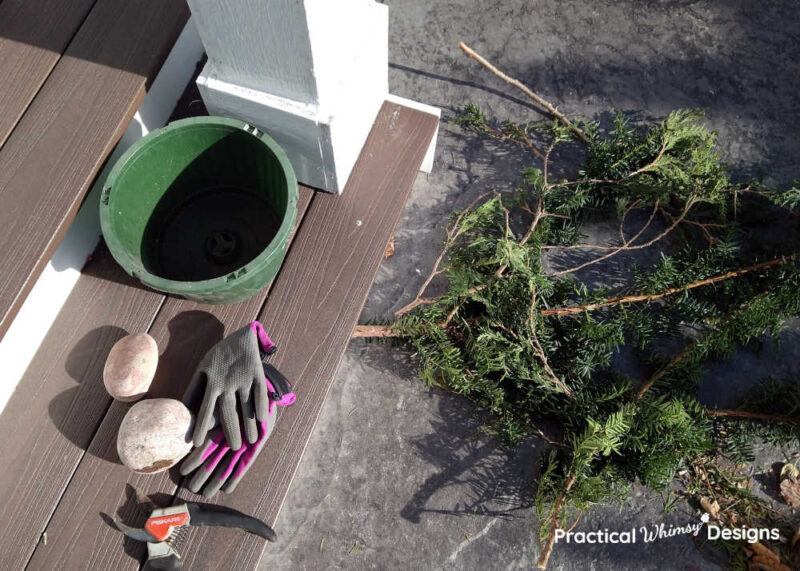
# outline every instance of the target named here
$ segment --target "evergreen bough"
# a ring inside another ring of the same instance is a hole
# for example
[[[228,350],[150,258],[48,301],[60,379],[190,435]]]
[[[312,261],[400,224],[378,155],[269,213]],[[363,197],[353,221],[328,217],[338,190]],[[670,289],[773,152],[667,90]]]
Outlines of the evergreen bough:
[[[702,486],[694,479],[684,486],[698,495],[722,493],[736,508],[714,516],[732,525],[756,525],[769,511],[742,486],[727,485],[734,476],[718,467],[715,459],[752,460],[755,438],[786,446],[798,444],[798,383],[792,379],[753,379],[753,394],[740,410],[708,410],[696,399],[698,384],[711,364],[728,361],[742,348],[756,348],[768,337],[776,339],[788,320],[800,314],[800,243],[788,232],[779,240],[761,239],[763,224],[790,223],[800,201],[800,189],[773,190],[756,181],[733,183],[699,110],[677,111],[648,129],[634,128],[622,114],[603,132],[595,122],[572,123],[559,113],[555,121],[491,125],[478,108],[469,104],[458,119],[462,126],[484,136],[518,143],[531,150],[537,165],[524,168],[517,190],[484,195],[449,220],[443,251],[415,300],[400,311],[390,328],[366,326],[361,334],[397,337],[409,345],[418,359],[421,380],[465,396],[492,415],[488,428],[512,446],[531,434],[543,437],[552,449],[543,455],[536,496],[542,569],[547,565],[556,531],[592,505],[624,499],[634,481],[661,491],[669,488],[677,474],[704,474]],[[654,265],[637,269],[625,287],[593,287],[581,278],[614,257],[649,248],[661,248],[661,257]],[[549,162],[555,148],[573,141],[585,146],[586,161],[574,180],[553,180]],[[585,223],[615,217],[620,227],[617,244],[586,244],[581,230]],[[440,297],[423,297],[432,279],[446,275],[447,289]],[[638,374],[620,366],[619,352],[624,348]],[[467,52],[509,82],[514,82],[486,61]]]

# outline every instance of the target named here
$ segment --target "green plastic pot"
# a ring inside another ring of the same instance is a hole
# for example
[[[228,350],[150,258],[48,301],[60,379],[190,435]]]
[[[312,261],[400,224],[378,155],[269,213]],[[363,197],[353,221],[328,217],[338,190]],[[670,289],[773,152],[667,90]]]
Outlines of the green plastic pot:
[[[269,283],[279,271],[296,218],[298,194],[296,177],[283,149],[271,138],[239,120],[216,117],[196,117],[177,121],[142,138],[123,154],[113,168],[101,195],[100,216],[103,234],[111,254],[126,272],[151,288],[206,303],[220,304],[240,301],[254,295]]]

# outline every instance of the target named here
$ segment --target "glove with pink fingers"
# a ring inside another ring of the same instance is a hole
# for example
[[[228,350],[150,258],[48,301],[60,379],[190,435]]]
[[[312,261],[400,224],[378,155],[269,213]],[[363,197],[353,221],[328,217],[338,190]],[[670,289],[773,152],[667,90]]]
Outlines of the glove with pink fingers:
[[[268,411],[265,419],[257,423],[258,436],[254,442],[244,441],[238,450],[232,450],[225,438],[225,434],[220,427],[215,428],[202,445],[198,447],[185,459],[180,468],[180,472],[184,477],[194,473],[187,485],[188,489],[195,493],[200,493],[209,499],[221,489],[226,493],[233,492],[241,479],[254,462],[270,435],[277,417],[277,407],[291,405],[295,400],[295,394],[291,392],[288,380],[270,364],[264,363],[265,382],[269,398]]]

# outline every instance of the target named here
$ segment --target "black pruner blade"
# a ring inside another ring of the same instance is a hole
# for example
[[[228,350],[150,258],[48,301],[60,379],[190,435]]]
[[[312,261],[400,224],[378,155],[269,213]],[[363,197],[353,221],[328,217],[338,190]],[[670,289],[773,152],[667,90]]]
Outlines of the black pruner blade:
[[[112,518],[112,519],[117,528],[126,536],[137,541],[144,542],[157,542],[160,541],[144,529],[136,528],[125,525],[115,513]]]
[[[190,517],[189,526],[212,526],[238,528],[273,542],[278,538],[275,531],[264,522],[256,518],[229,507],[204,503],[187,503],[186,507]]]

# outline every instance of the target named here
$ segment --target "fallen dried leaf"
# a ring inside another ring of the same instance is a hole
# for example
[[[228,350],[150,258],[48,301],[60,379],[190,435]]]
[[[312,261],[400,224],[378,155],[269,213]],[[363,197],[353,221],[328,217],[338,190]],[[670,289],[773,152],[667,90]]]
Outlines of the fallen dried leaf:
[[[786,478],[780,482],[780,493],[783,500],[793,508],[800,507],[800,485],[794,478]]]
[[[800,476],[800,470],[792,463],[786,463],[782,468],[780,474],[780,481],[788,478],[797,481]]]
[[[716,519],[720,510],[720,506],[716,500],[711,500],[707,498],[701,498],[700,503],[702,508],[710,515]]]
[[[798,529],[793,536],[791,540],[791,544],[793,548],[800,539],[800,529]]]
[[[393,234],[389,241],[385,250],[384,257],[384,258],[388,258],[394,255],[395,251],[395,239]]]
[[[755,555],[749,562],[764,571],[791,571],[790,568],[782,564],[778,555],[758,541],[757,541],[749,545]]]
[[[757,555],[748,562],[753,566],[763,571],[792,571],[788,566],[784,565],[779,561],[777,561],[766,556]]]

